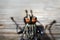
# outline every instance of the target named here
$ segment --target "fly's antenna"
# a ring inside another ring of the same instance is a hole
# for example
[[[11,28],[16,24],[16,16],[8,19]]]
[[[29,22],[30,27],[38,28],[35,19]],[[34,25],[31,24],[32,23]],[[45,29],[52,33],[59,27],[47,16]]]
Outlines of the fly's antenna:
[[[30,10],[31,16],[33,16],[33,12],[34,11]]]
[[[28,16],[28,11],[26,10],[25,10],[27,18]]]

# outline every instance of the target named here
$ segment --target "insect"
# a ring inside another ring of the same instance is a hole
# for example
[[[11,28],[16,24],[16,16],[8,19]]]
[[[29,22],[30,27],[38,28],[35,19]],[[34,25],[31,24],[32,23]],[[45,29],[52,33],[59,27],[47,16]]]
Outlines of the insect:
[[[17,23],[16,22],[13,17],[11,17],[12,21],[16,24],[17,28],[16,26],[17,32],[18,34],[22,34],[22,36],[20,40],[51,40],[47,35],[45,32],[44,26],[36,19],[38,18],[34,16],[32,10],[30,10],[31,15],[29,15],[27,10],[25,10],[26,14],[26,15],[24,18],[25,27],[24,25],[23,29],[19,27]],[[50,25],[49,28],[51,28],[51,27],[55,22],[56,24],[56,20],[52,20],[54,21],[49,24]],[[36,22],[40,23],[40,25],[37,25]],[[21,31],[18,32],[18,27]],[[46,29],[48,26],[49,25],[46,25]],[[49,31],[50,31],[50,30],[49,29]],[[46,38],[46,36],[47,36],[47,37]]]

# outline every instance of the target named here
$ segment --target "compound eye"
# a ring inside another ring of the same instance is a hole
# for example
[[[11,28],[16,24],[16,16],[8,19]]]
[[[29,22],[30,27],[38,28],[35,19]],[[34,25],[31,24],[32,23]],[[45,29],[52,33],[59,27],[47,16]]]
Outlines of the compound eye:
[[[36,22],[36,18],[32,18],[32,21],[33,23]]]
[[[29,18],[25,18],[27,24],[28,22],[29,24],[30,20]]]

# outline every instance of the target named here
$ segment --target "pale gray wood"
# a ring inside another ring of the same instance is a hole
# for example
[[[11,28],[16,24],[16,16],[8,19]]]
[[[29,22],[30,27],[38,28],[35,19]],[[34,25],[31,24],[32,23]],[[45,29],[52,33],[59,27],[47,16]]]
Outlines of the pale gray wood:
[[[44,25],[49,24],[51,21],[56,20],[57,22],[57,23],[53,25],[51,29],[53,31],[51,32],[60,33],[60,0],[0,0],[0,24],[2,24],[0,27],[0,33],[1,31],[4,32],[16,32],[16,28],[15,30],[16,26],[14,23],[13,21],[12,23],[12,19],[11,21],[10,17],[14,17],[14,18],[17,22],[19,25],[19,26],[23,27],[24,25],[23,18],[25,15],[25,11],[23,10],[27,9],[29,12],[31,8],[33,11],[34,16],[36,16],[40,22]],[[59,40],[59,38],[60,36],[59,36],[57,40]],[[30,15],[30,12],[29,13]],[[12,35],[11,34],[11,36],[12,36]]]

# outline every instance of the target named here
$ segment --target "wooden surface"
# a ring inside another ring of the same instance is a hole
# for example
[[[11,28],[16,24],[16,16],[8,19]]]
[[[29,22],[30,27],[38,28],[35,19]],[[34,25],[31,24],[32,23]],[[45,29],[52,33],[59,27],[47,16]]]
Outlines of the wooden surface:
[[[16,34],[16,25],[15,25],[13,21],[12,23],[12,19],[11,21],[10,17],[14,17],[14,18],[17,22],[19,25],[19,26],[23,27],[24,25],[23,18],[25,15],[25,11],[23,10],[27,9],[29,12],[30,15],[30,9],[34,10],[33,11],[34,16],[36,16],[41,23],[45,26],[45,25],[50,23],[51,21],[56,20],[57,22],[57,23],[53,25],[51,29],[52,33],[57,35],[57,38],[57,40],[60,40],[59,38],[60,36],[59,37],[58,34],[59,36],[60,34],[60,0],[0,0],[0,35],[4,35],[3,36],[7,34],[7,35],[12,36],[13,35]],[[47,30],[46,32],[48,33],[50,31]],[[9,34],[13,34],[11,35]]]

